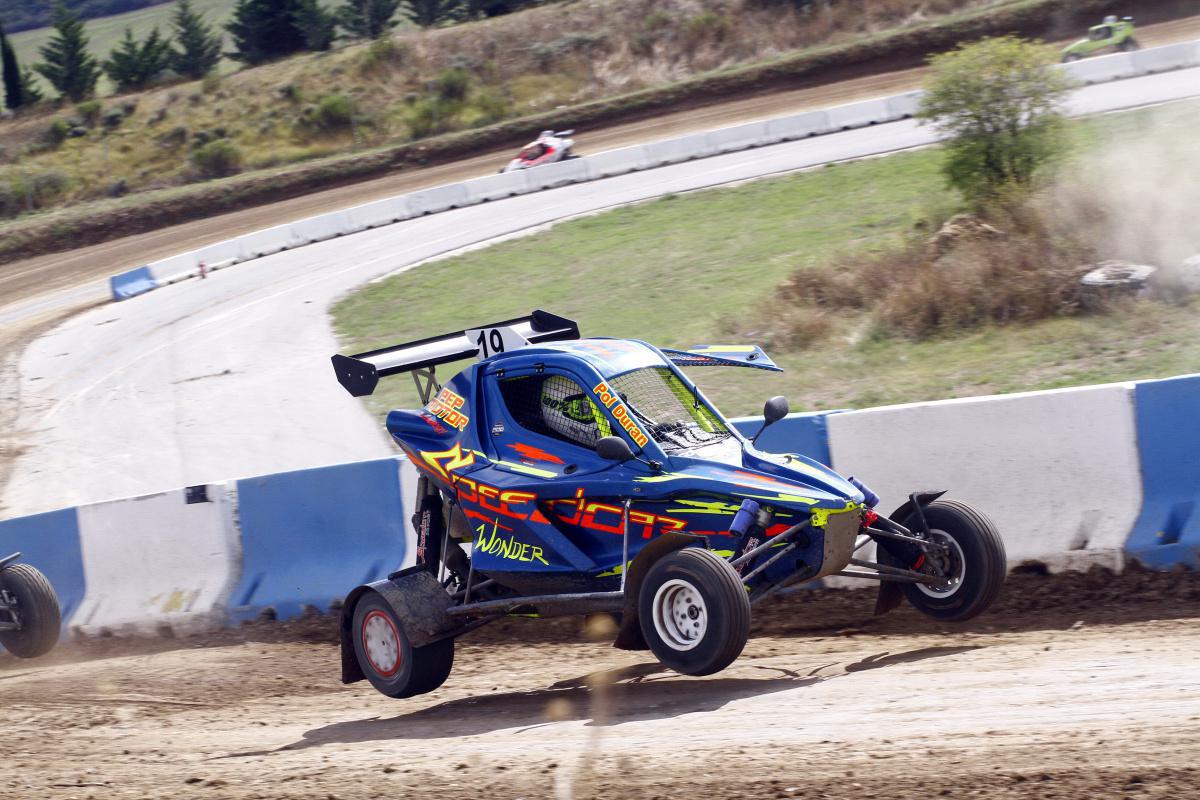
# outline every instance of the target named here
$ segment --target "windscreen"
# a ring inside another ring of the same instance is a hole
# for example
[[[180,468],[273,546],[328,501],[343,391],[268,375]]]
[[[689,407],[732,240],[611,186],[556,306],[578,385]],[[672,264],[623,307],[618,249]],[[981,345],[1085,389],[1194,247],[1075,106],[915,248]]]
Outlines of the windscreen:
[[[672,370],[666,367],[648,367],[629,372],[610,381],[611,385],[636,419],[646,428],[646,432],[666,451],[679,451],[707,445],[729,438],[731,433],[722,421],[694,395]]]

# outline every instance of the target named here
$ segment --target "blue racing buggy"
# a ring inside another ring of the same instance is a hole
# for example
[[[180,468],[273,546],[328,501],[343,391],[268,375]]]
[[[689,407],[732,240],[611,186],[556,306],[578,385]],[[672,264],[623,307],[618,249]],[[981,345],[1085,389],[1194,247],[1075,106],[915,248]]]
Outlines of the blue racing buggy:
[[[873,510],[879,500],[862,484],[802,455],[766,454],[731,426],[680,368],[722,366],[779,371],[759,347],[659,348],[637,340],[581,339],[575,322],[538,310],[525,317],[355,355],[332,357],[338,380],[353,396],[370,395],[382,376],[412,373],[425,407],[389,412],[385,427],[420,473],[415,514],[416,564],[349,593],[341,617],[342,681],[368,680],[386,696],[407,697],[431,691],[444,683],[452,667],[455,637],[505,615],[614,614],[620,622],[615,645],[627,649],[650,649],[663,664],[689,676],[716,673],[737,658],[748,639],[752,607],[786,586],[833,575],[880,581],[876,614],[892,609],[903,597],[926,615],[946,621],[964,620],[985,611],[1000,591],[1007,570],[1003,544],[991,521],[964,503],[939,499],[943,492],[916,492],[889,517]],[[435,367],[473,357],[479,359],[442,386],[436,382]],[[763,429],[787,415],[787,400],[776,396],[765,404]],[[874,562],[857,554],[874,541]]]

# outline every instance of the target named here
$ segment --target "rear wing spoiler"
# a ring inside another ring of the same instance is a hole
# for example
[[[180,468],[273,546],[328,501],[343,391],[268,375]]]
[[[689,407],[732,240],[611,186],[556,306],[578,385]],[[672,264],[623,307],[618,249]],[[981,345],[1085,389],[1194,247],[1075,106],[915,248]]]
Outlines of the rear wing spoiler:
[[[530,344],[553,341],[566,341],[580,338],[577,322],[536,309],[531,315],[493,323],[475,328],[395,345],[351,356],[332,355],[332,363],[339,383],[352,395],[358,397],[372,394],[381,378],[402,373],[424,370],[476,356],[480,351],[480,345],[467,334],[503,329],[518,335]]]
[[[661,352],[673,363],[681,367],[724,366],[739,366],[781,372],[782,368],[778,367],[759,346],[711,345],[702,345],[685,350],[660,348]]]

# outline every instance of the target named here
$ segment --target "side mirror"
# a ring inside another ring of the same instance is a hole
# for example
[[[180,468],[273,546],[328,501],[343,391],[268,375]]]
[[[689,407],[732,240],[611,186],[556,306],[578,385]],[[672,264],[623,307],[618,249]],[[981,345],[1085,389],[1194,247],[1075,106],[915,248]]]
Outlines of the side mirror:
[[[790,410],[789,403],[785,396],[775,396],[766,401],[764,405],[764,416],[766,424],[771,424],[780,420],[787,416]]]
[[[775,396],[766,401],[763,412],[764,418],[764,422],[762,426],[754,436],[751,441],[752,445],[756,443],[757,439],[768,426],[786,417],[790,410],[787,398],[783,396]]]
[[[600,439],[596,446],[596,452],[602,459],[619,462],[627,461],[633,459],[634,455],[629,445],[623,438],[616,436],[608,436]]]

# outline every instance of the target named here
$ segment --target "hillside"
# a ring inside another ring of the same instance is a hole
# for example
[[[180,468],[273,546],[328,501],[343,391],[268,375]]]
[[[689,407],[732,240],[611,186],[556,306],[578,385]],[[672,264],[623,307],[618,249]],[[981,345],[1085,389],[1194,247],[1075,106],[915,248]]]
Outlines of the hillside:
[[[35,223],[39,212],[107,198],[180,187],[236,172],[248,173],[220,189],[223,207],[263,202],[380,174],[405,165],[460,158],[485,146],[512,145],[540,126],[597,126],[671,109],[919,64],[926,54],[994,30],[1016,30],[1053,37],[1069,35],[1106,5],[1100,0],[890,0],[886,3],[846,0],[809,15],[762,7],[761,0],[580,0],[437,30],[403,32],[368,45],[348,45],[329,53],[301,56],[211,80],[156,89],[84,108],[43,109],[0,124],[0,217],[26,216]],[[29,245],[29,227],[4,227],[11,252],[38,252],[48,244]],[[129,232],[125,221],[107,220],[74,244]],[[213,207],[211,198],[186,207],[175,198],[171,220],[189,219]],[[362,155],[324,166],[287,167],[297,163],[354,152]],[[1179,13],[1189,4],[1162,0],[1151,4],[1161,17]],[[62,243],[62,230],[80,230],[57,220],[54,239]],[[125,216],[147,221],[156,215],[139,210]],[[441,135],[466,130],[478,132],[448,140]],[[522,125],[502,123],[539,114]]]

